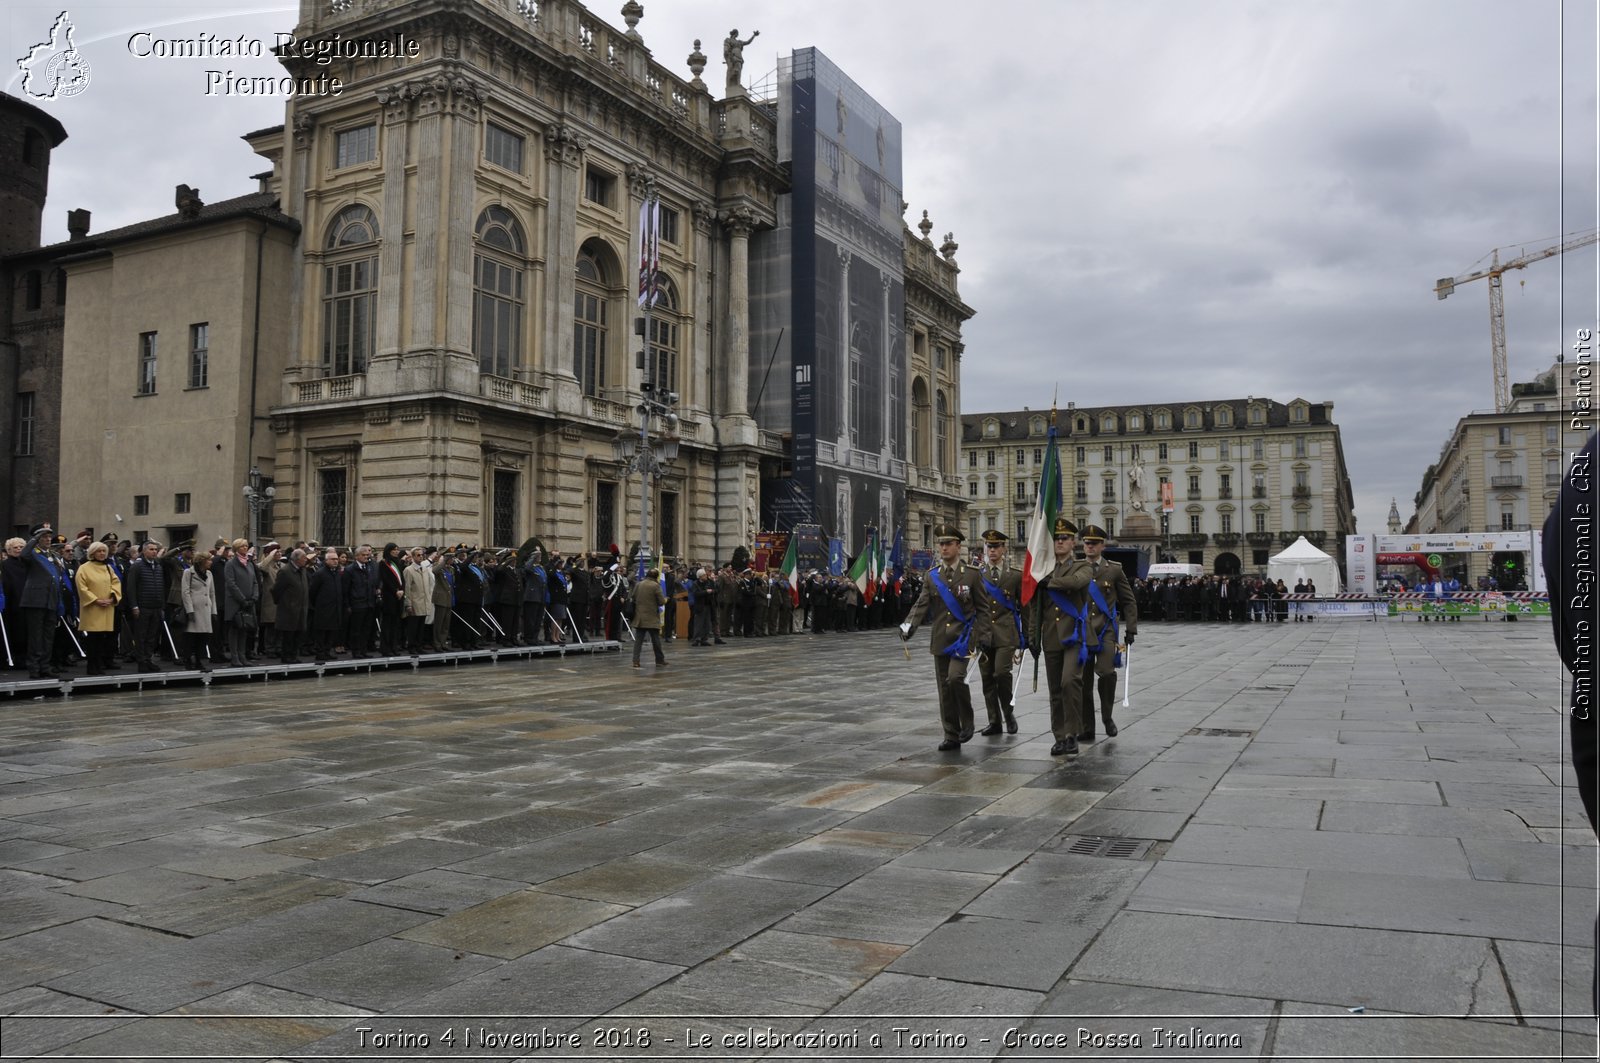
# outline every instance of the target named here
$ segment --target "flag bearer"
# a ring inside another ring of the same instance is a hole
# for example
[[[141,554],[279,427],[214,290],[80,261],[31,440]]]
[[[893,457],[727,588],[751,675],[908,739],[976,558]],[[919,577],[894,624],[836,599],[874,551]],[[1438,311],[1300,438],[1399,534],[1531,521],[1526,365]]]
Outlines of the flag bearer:
[[[977,647],[991,642],[985,591],[981,571],[961,560],[962,533],[952,525],[939,525],[933,529],[940,556],[939,564],[930,569],[923,590],[901,627],[901,638],[908,641],[925,619],[931,624],[930,651],[933,657],[943,739],[938,751],[954,751],[974,734],[973,711],[966,676],[970,659]]]

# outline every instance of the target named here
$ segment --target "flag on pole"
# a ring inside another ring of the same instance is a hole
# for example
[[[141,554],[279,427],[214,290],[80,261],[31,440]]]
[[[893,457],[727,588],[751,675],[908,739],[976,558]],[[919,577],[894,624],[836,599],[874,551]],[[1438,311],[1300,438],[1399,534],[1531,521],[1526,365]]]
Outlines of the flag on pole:
[[[877,539],[877,571],[878,593],[883,593],[887,591],[891,577],[889,563],[888,549],[881,536]]]
[[[641,205],[639,216],[640,242],[639,277],[637,304],[640,308],[652,308],[658,302],[659,290],[657,281],[660,265],[659,235],[661,212],[659,200],[651,198],[644,201]]]
[[[864,602],[870,602],[869,587],[869,569],[871,562],[872,544],[870,536],[867,544],[857,555],[848,573],[848,579],[855,584],[862,596]]]
[[[1034,596],[1038,583],[1047,578],[1055,566],[1053,543],[1054,526],[1061,507],[1061,486],[1056,427],[1053,414],[1035,508],[1027,526],[1027,549],[1022,581],[1021,598],[1023,604],[1029,603]]]
[[[890,557],[889,564],[892,573],[893,589],[896,595],[900,594],[905,564],[904,527],[902,524],[896,531],[894,543]]]
[[[797,549],[798,534],[791,532],[789,536],[787,548],[780,569],[782,575],[789,587],[794,606],[800,605],[800,594],[798,588],[799,576],[798,572]]]

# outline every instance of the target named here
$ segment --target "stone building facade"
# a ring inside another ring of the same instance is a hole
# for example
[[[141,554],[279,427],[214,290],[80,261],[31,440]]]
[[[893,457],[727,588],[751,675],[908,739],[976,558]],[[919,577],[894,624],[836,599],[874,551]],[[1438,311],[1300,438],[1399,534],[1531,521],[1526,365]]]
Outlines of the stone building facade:
[[[1541,527],[1556,501],[1566,463],[1592,432],[1592,420],[1576,414],[1571,399],[1587,386],[1588,366],[1558,363],[1532,381],[1512,384],[1512,401],[1504,412],[1476,411],[1458,419],[1437,460],[1424,473],[1405,532],[1417,534],[1519,532]],[[1514,579],[1521,555],[1481,551],[1446,556],[1443,572],[1471,586],[1492,573],[1502,580],[1506,575],[1505,562],[1511,562]]]
[[[1162,556],[1218,573],[1265,573],[1268,558],[1301,535],[1337,557],[1345,535],[1355,532],[1353,497],[1332,402],[1277,401],[1253,396],[1239,399],[1063,409],[1056,413],[1064,511],[1080,524],[1093,522],[1107,529],[1112,544],[1147,548],[1152,561]],[[1026,519],[1034,509],[1050,422],[1050,412],[1025,408],[1021,411],[962,414],[962,459],[969,534],[996,527],[1012,537],[1013,552],[1020,560]],[[1162,485],[1172,484],[1173,512],[1162,522]],[[1136,478],[1143,511],[1134,509]]]

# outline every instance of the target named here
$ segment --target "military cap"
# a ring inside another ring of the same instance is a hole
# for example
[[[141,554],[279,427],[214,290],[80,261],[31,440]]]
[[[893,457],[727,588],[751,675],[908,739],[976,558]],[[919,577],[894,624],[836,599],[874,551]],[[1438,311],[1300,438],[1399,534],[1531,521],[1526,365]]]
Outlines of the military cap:
[[[1097,542],[1105,542],[1107,538],[1107,532],[1101,527],[1092,523],[1085,526],[1082,530],[1079,537],[1084,543]]]
[[[119,538],[116,532],[110,532],[101,537],[100,541],[109,544],[116,544]]]
[[[982,534],[981,538],[986,544],[993,545],[1002,545],[1009,541],[1009,537],[1003,533],[996,529],[989,529]]]
[[[1054,536],[1071,536],[1076,537],[1078,533],[1078,529],[1075,523],[1064,517],[1058,517],[1055,522],[1053,532]]]
[[[193,550],[195,547],[195,540],[191,538],[175,544],[171,547],[174,551]]]
[[[964,536],[959,529],[953,525],[941,525],[934,526],[933,535],[936,541],[944,541],[953,540],[957,542],[964,542]]]

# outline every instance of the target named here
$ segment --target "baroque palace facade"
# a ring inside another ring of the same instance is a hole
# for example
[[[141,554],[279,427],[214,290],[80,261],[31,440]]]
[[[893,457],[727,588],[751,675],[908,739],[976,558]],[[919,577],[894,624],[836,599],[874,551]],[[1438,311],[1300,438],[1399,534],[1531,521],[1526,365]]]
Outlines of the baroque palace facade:
[[[85,275],[67,312],[66,379],[120,350],[149,363],[150,388],[134,406],[118,452],[121,468],[158,468],[189,443],[208,461],[213,447],[191,434],[213,406],[231,411],[235,430],[216,433],[219,475],[142,490],[138,526],[226,534],[249,525],[238,495],[250,469],[275,493],[261,533],[331,543],[464,541],[509,546],[532,534],[567,552],[639,540],[640,493],[615,445],[623,433],[638,437],[644,336],[635,334],[639,207],[651,193],[662,203],[660,287],[648,337],[657,388],[677,393],[679,454],[652,484],[650,544],[669,556],[724,560],[767,522],[757,504],[790,472],[793,434],[752,409],[768,356],[751,345],[752,237],[781,228],[780,205],[794,181],[779,157],[776,101],[753,99],[731,74],[719,100],[699,77],[707,61],[696,42],[687,81],[655,62],[636,27],[643,9],[628,2],[620,32],[572,0],[302,0],[296,38],[414,41],[416,58],[283,59],[294,77],[340,76],[342,94],[291,98],[284,123],[244,138],[271,165],[256,194],[209,207],[181,186],[178,216],[78,242],[67,270]],[[944,433],[955,432],[960,322],[971,315],[956,290],[952,240],[942,256],[899,221],[907,281],[905,320],[936,322],[951,360],[943,375],[911,343],[929,330],[903,329],[901,436],[931,415],[933,390],[946,397]],[[99,430],[68,437],[102,401],[127,406],[128,384],[112,371],[109,392],[64,398],[61,522],[105,526],[131,505],[127,484],[89,479],[104,459]],[[953,452],[900,461],[906,520],[928,524],[956,517],[961,503]],[[182,261],[191,288],[158,328],[131,271],[147,278]],[[193,364],[196,323],[204,328],[210,379],[182,387],[184,358]],[[173,385],[154,386],[157,343]],[[200,232],[226,257],[209,270]]]
[[[1343,536],[1355,533],[1353,496],[1332,404],[1250,398],[1079,408],[1073,404],[1056,414],[1063,497],[1061,510],[1081,525],[1092,521],[1106,529],[1112,546],[1144,547],[1151,558],[1199,565],[1214,574],[1264,574],[1270,557],[1301,536],[1337,558],[1343,557]],[[1050,411],[963,413],[962,470],[966,478],[969,534],[994,526],[1010,536],[1013,555],[1022,557],[1026,521],[1035,505],[1049,426]],[[1165,483],[1172,486],[1172,511],[1163,526],[1162,495]],[[1135,478],[1143,511],[1133,509]]]

